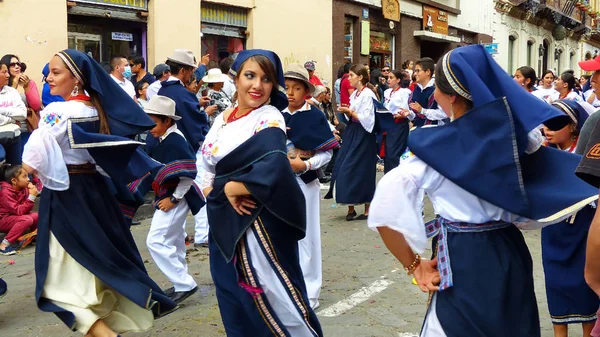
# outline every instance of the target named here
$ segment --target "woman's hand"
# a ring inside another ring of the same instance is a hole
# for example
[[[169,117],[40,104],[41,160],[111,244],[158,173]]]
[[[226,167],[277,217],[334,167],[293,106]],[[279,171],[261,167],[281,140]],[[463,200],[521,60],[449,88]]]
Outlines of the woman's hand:
[[[439,271],[437,269],[437,259],[432,260],[421,260],[420,264],[417,267],[414,272],[414,276],[420,289],[424,292],[435,291],[439,291],[439,284],[441,279]]]
[[[236,212],[240,215],[251,215],[251,210],[256,208],[256,203],[245,186],[241,182],[229,181],[225,186],[224,191],[230,203]]]
[[[218,106],[216,105],[212,105],[205,108],[205,112],[210,116],[213,116],[218,110]]]
[[[347,115],[351,113],[351,110],[347,107],[338,107],[337,111]]]
[[[20,74],[19,81],[21,85],[22,85],[25,92],[28,92],[29,88],[29,84],[30,80],[28,76],[24,74]]]

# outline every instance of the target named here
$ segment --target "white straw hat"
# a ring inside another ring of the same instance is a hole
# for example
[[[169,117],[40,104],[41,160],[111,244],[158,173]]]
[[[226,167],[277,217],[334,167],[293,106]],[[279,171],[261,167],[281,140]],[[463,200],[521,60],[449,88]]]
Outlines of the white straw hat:
[[[194,61],[194,56],[192,52],[193,51],[182,49],[176,49],[170,57],[167,57],[167,60],[183,65],[187,66],[196,67],[196,65]]]
[[[165,96],[155,95],[148,102],[144,108],[144,110],[147,114],[154,115],[165,116],[177,121],[182,117],[175,115],[176,109],[176,105],[175,101]]]
[[[228,76],[223,74],[219,68],[215,68],[208,70],[208,71],[207,75],[202,78],[203,83],[219,83],[224,82],[228,80]]]

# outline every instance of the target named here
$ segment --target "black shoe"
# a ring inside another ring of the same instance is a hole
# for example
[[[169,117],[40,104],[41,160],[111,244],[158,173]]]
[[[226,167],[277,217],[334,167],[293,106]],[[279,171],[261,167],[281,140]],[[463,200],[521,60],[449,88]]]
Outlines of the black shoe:
[[[354,219],[357,215],[356,211],[355,211],[351,213],[348,213],[346,216],[346,221],[350,221],[354,220]]]
[[[362,214],[361,215],[355,218],[355,220],[366,220],[368,219],[368,215]]]
[[[175,292],[171,295],[169,296],[174,302],[178,304],[180,303],[195,293],[198,289],[198,287],[196,287],[191,290],[182,292]]]
[[[136,226],[141,225],[141,221],[139,220],[132,220],[131,224],[132,226]]]
[[[175,291],[174,287],[173,287],[163,290],[163,292],[166,296],[171,297],[173,295]]]

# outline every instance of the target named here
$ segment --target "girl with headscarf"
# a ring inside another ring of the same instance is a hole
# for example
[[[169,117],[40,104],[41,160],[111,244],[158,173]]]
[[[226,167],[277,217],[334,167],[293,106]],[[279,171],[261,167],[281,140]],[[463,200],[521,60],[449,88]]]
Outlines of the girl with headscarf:
[[[548,306],[554,329],[554,336],[568,336],[568,324],[582,323],[583,328],[583,336],[589,336],[597,319],[596,312],[598,308],[598,297],[586,283],[584,276],[584,270],[586,255],[586,242],[589,228],[595,213],[595,208],[588,205],[568,219],[552,226],[547,227],[542,230],[542,260],[544,268]],[[554,131],[544,129],[548,146],[571,153],[575,153],[580,131],[588,116],[587,112],[576,102],[569,100],[560,100],[551,104],[570,117],[570,123],[560,130]]]
[[[574,175],[580,156],[543,146],[538,126],[543,123],[551,130],[559,130],[569,123],[569,118],[559,110],[534,97],[516,84],[479,44],[456,49],[445,55],[437,64],[435,74],[436,86],[435,99],[453,122],[438,128],[423,128],[413,131],[409,139],[410,152],[405,153],[401,166],[385,175],[380,182],[373,201],[369,227],[379,232],[388,248],[402,264],[409,275],[413,273],[420,290],[433,294],[420,336],[519,337],[540,337],[540,322],[534,288],[532,259],[520,229],[530,229],[558,223],[598,198],[597,191]],[[427,193],[439,217],[425,225],[421,214],[422,192]],[[435,237],[435,256],[432,261],[420,257],[427,243],[427,237]]]
[[[52,94],[62,96],[66,101],[49,104],[42,112],[39,128],[33,132],[23,154],[23,166],[29,173],[38,175],[44,186],[39,209],[39,224],[36,248],[36,301],[41,310],[55,313],[69,328],[90,336],[114,336],[125,331],[145,331],[151,327],[154,319],[175,310],[176,306],[149,277],[123,214],[107,182],[107,176],[117,185],[124,186],[159,166],[138,148],[140,144],[129,138],[150,128],[154,125],[149,118],[91,57],[78,51],[68,49],[55,54],[50,63],[50,72],[47,78]]]
[[[323,336],[320,324],[309,303],[298,255],[298,241],[304,238],[306,230],[305,200],[288,160],[286,150],[286,125],[281,110],[287,106],[287,99],[282,90],[284,80],[281,62],[274,52],[263,50],[247,50],[240,53],[231,68],[230,75],[235,78],[236,104],[217,117],[201,148],[204,173],[202,188],[207,200],[208,222],[210,226],[209,239],[210,265],[225,331],[228,336],[272,336]]]

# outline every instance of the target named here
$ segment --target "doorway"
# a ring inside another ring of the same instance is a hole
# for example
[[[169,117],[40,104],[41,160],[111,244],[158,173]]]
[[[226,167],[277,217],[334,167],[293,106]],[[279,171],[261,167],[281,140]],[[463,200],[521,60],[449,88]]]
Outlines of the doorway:
[[[93,58],[99,63],[102,58],[102,36],[98,34],[89,34],[72,32],[68,32],[68,48],[77,50],[87,54]]]
[[[421,58],[426,57],[433,59],[435,63],[444,55],[448,48],[448,43],[439,42],[435,42],[423,40],[421,40]]]

